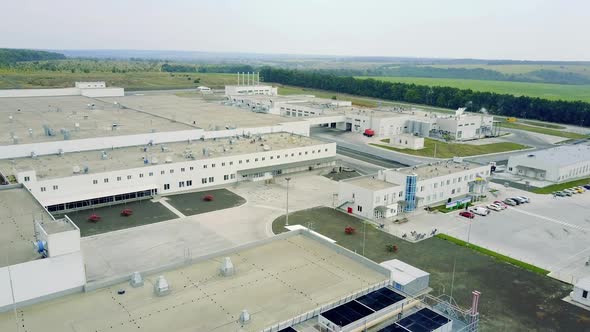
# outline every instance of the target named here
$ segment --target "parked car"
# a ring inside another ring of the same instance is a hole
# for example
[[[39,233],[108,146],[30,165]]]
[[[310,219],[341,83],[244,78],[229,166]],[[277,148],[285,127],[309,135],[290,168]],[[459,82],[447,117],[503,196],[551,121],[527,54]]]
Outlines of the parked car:
[[[530,203],[530,198],[526,196],[517,196],[520,198],[526,203]]]
[[[503,201],[503,202],[508,205],[510,206],[514,206],[518,205],[518,202],[515,201],[509,198],[508,198]]]
[[[578,187],[574,187],[574,189],[578,190],[579,193],[582,193],[586,191],[586,189],[581,186],[576,186]]]
[[[475,217],[474,213],[467,211],[463,211],[459,213],[460,216],[465,217],[471,219],[473,219]]]
[[[578,194],[578,191],[573,189],[574,188],[567,188],[569,189],[565,189],[562,191],[572,194]]]
[[[496,211],[500,211],[504,209],[504,208],[499,205],[492,203],[487,205],[487,209]]]
[[[519,204],[523,204],[527,202],[523,199],[519,197],[511,197],[511,199],[515,201]]]
[[[583,185],[584,188],[588,190],[590,190],[590,184],[586,184],[588,185]]]
[[[566,197],[568,196],[565,192],[561,191],[556,191],[558,192],[554,192],[553,195],[555,196],[562,197]]]
[[[468,211],[475,213],[475,214],[483,216],[487,216],[490,212],[490,210],[482,206],[476,206],[478,207],[473,207]]]
[[[564,193],[567,197],[568,195],[568,197],[573,195],[574,193],[573,191],[568,189],[565,189],[560,192]]]
[[[504,209],[505,209],[509,206],[507,204],[501,201],[497,200],[492,203],[495,204],[503,208]]]

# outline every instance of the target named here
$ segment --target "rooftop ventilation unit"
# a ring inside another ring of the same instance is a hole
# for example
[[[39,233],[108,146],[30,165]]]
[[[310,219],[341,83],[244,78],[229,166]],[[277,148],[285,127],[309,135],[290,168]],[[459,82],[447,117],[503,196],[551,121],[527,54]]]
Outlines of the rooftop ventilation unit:
[[[131,277],[130,284],[131,286],[135,288],[143,286],[144,284],[143,278],[139,272],[134,272]]]
[[[230,258],[231,257],[225,257],[222,263],[221,270],[221,274],[224,276],[230,276],[234,275],[235,272],[233,264]]]
[[[171,291],[170,286],[166,279],[165,280],[164,276],[159,276],[155,284],[154,285],[154,291],[156,296],[164,296],[170,294]]]
[[[80,166],[76,165],[75,164],[72,168],[73,173],[75,174],[79,174],[81,171],[81,170]]]
[[[107,155],[106,151],[102,151],[101,154],[101,159],[104,160],[108,159],[108,153]]]
[[[165,159],[165,163],[172,163],[172,161],[173,161],[171,156],[166,156]]]
[[[248,323],[251,319],[251,317],[249,313],[245,308],[241,313],[239,318],[239,322],[242,324]]]

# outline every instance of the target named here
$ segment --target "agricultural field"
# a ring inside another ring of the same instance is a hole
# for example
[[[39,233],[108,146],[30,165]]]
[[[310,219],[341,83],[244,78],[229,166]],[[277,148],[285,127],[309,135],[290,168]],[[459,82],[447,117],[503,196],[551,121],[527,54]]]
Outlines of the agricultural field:
[[[119,72],[115,73],[106,71],[75,72],[59,71],[24,71],[4,70],[0,69],[0,89],[29,88],[54,88],[73,87],[75,81],[90,81],[97,80],[106,81],[108,86],[115,86],[122,87],[128,90],[173,89],[178,89],[193,88],[203,85],[208,87],[221,89],[227,84],[234,84],[237,77],[233,74],[203,73],[179,73],[157,72],[139,72],[132,71],[124,73]]]
[[[565,65],[531,64],[503,64],[499,65],[491,64],[486,65],[484,64],[460,64],[446,65],[440,64],[442,65],[423,65],[425,66],[439,68],[457,68],[474,69],[478,68],[497,71],[506,74],[524,74],[539,70],[548,70],[574,73],[590,77],[590,65]]]
[[[363,77],[356,78],[371,78],[390,82],[411,83],[419,85],[438,86],[444,86],[462,89],[470,89],[475,91],[492,92],[503,94],[509,94],[519,96],[523,95],[553,100],[559,100],[559,99],[572,101],[579,100],[590,102],[590,85],[573,85],[557,84],[535,83],[482,80],[458,79],[436,78],[408,77]]]
[[[442,142],[425,137],[424,148],[419,150],[403,149],[396,148],[385,144],[370,143],[370,145],[398,152],[417,156],[443,158],[451,158],[456,156],[461,157],[472,156],[486,154],[512,151],[525,149],[529,147],[520,144],[508,142],[493,143],[480,145],[476,145]],[[382,142],[389,143],[389,139],[383,139]]]

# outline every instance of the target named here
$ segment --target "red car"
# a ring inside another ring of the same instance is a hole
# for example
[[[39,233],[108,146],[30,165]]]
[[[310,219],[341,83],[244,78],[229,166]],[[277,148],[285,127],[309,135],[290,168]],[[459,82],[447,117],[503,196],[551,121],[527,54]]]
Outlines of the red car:
[[[509,206],[508,205],[501,201],[497,200],[498,201],[494,201],[494,203],[500,206],[504,209],[505,209]]]
[[[467,218],[472,219],[475,217],[475,214],[471,212],[467,211],[463,211],[459,213],[459,215]]]

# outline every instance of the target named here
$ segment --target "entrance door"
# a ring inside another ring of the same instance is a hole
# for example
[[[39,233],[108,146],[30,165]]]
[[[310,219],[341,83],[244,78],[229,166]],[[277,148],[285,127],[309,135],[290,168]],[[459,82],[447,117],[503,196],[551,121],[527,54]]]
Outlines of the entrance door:
[[[346,123],[346,131],[352,131],[352,123]]]

